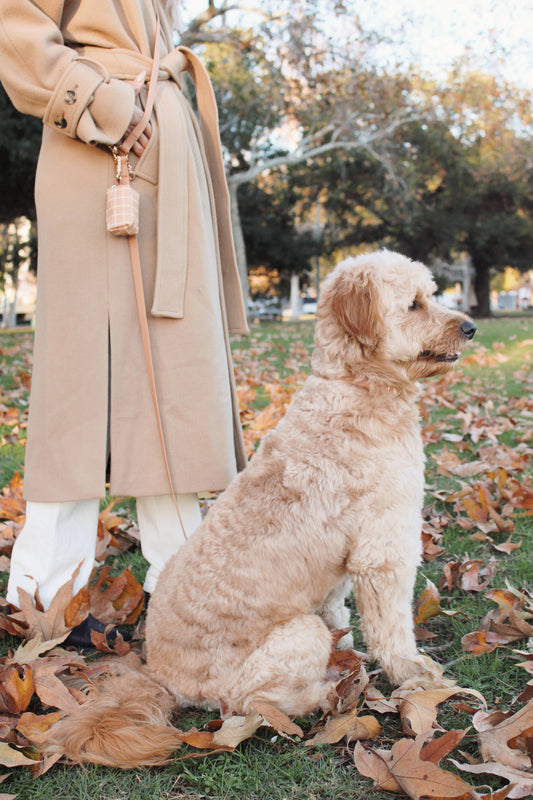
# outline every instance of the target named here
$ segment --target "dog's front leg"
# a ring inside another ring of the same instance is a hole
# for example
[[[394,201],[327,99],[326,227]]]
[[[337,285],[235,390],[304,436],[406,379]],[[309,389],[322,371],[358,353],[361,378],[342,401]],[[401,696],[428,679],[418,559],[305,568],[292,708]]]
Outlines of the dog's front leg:
[[[415,676],[437,678],[442,674],[439,666],[429,659],[417,652],[411,603],[417,567],[404,563],[383,562],[379,564],[354,565],[353,574],[354,591],[361,623],[361,628],[370,652],[380,663],[389,679],[395,683],[400,684],[405,680]]]
[[[350,627],[350,612],[345,603],[346,597],[351,590],[351,582],[349,577],[346,577],[330,592],[322,604],[316,612],[330,630],[335,631]],[[342,637],[336,646],[341,649],[351,649],[354,645],[352,632],[349,632]]]

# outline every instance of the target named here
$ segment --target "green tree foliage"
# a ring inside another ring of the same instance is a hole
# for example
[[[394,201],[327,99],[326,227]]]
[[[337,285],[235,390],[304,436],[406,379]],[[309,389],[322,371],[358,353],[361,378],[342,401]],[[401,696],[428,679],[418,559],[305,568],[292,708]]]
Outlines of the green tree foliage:
[[[34,179],[42,132],[42,122],[36,118],[21,114],[14,108],[5,91],[0,84],[0,163],[2,167],[0,171],[0,222],[7,223],[20,216],[24,216],[35,220],[34,189]]]
[[[265,267],[271,270],[276,270],[280,277],[279,289],[282,295],[289,295],[290,274],[295,273],[306,279],[311,259],[316,253],[317,246],[311,231],[299,228],[295,211],[296,195],[294,188],[286,181],[276,180],[265,188],[261,188],[256,182],[243,185],[240,190],[240,201],[242,208],[242,225],[249,267]]]

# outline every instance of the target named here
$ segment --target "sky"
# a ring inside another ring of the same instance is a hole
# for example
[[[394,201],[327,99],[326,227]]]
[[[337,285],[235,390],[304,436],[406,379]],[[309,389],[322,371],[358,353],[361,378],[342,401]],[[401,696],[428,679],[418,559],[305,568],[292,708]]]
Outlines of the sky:
[[[438,76],[444,74],[457,58],[468,51],[475,64],[481,64],[490,72],[501,73],[516,85],[533,89],[533,0],[438,0],[434,3],[427,0],[355,0],[354,5],[366,29],[373,27],[380,33],[392,39],[392,45],[381,47],[381,56],[384,62],[395,63],[399,56],[404,61],[414,63]],[[182,0],[184,21],[206,8],[208,0]],[[243,5],[253,8],[261,8],[261,0],[243,0]],[[277,7],[281,10],[290,7],[290,0],[279,0]]]

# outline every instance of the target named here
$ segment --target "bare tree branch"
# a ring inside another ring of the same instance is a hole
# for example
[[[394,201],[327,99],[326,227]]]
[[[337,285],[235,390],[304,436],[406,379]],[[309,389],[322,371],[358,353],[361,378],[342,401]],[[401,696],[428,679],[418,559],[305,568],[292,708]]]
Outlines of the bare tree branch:
[[[319,138],[330,132],[333,126],[329,125],[319,132],[303,138],[296,149],[292,152],[264,160],[251,166],[247,170],[228,175],[228,182],[234,185],[240,185],[254,180],[264,172],[277,169],[283,166],[293,166],[306,160],[315,158],[328,152],[340,149],[350,150],[357,149],[365,149],[373,158],[382,163],[393,178],[398,180],[394,172],[392,164],[386,156],[378,152],[372,145],[377,142],[386,138],[398,127],[417,118],[419,114],[412,113],[395,118],[385,127],[370,133],[349,139],[339,138],[343,132],[343,128],[335,129],[330,140],[321,144],[312,144]]]

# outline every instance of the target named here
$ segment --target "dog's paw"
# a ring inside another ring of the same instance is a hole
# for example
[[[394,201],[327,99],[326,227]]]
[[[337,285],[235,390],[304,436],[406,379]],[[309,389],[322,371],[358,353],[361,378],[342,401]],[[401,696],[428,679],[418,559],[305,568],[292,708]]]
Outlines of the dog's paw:
[[[350,631],[342,637],[337,643],[337,649],[344,650],[350,650],[354,648],[354,642],[353,635]]]
[[[448,682],[444,677],[442,667],[428,656],[421,654],[410,657],[399,657],[387,672],[390,679],[395,683],[409,689],[435,687],[445,687]]]

